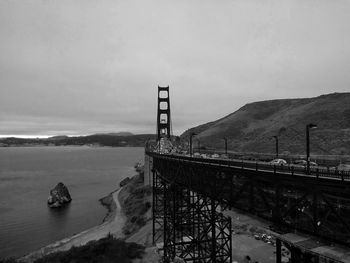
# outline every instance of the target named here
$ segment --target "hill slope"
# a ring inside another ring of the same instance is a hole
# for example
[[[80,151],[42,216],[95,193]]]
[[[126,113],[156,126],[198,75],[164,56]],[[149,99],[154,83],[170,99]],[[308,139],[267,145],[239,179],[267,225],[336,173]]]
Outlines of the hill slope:
[[[221,119],[195,127],[186,131],[181,137],[184,138],[188,137],[191,132],[197,133],[196,138],[200,140],[202,146],[220,148],[224,147],[224,137],[228,137],[228,147],[230,151],[246,152],[275,153],[275,140],[271,137],[278,134],[280,152],[288,152],[294,154],[305,154],[305,130],[306,124],[311,123],[317,124],[318,128],[310,131],[311,152],[316,154],[350,154],[350,93],[334,93],[313,98],[293,99],[287,99],[264,101],[247,104],[235,112]]]

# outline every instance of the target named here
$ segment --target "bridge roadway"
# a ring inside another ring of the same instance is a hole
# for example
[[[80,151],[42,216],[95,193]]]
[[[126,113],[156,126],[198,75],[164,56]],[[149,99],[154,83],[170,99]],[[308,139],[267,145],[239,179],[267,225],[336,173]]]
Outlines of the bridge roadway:
[[[239,169],[249,170],[253,170],[259,172],[268,172],[276,174],[293,175],[298,176],[320,178],[332,180],[349,181],[350,179],[350,171],[336,169],[332,168],[313,166],[310,167],[310,172],[308,175],[307,171],[306,166],[298,165],[273,165],[266,162],[258,161],[252,161],[236,159],[207,158],[190,157],[185,155],[175,154],[162,154],[162,156],[170,158],[178,158],[179,160],[188,161],[192,163],[196,163],[207,164],[217,166],[224,166]]]
[[[200,194],[205,195],[218,201],[222,207],[235,207],[271,221],[276,229],[287,232],[296,230],[342,244],[350,247],[350,173],[345,171],[339,171],[314,167],[310,167],[310,174],[307,174],[305,168],[293,166],[272,166],[266,163],[237,160],[201,158],[170,154],[161,154],[154,152],[146,152],[147,155],[153,159],[153,171],[169,183],[180,185]]]

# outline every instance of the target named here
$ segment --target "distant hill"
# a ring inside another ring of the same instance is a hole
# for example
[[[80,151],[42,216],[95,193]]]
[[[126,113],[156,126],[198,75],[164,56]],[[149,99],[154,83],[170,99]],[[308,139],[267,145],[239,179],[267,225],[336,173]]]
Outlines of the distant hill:
[[[279,135],[279,147],[280,153],[293,154],[305,154],[306,141],[305,128],[308,123],[312,123],[317,124],[318,128],[310,131],[311,152],[315,154],[350,154],[350,93],[334,93],[313,98],[286,99],[263,101],[247,104],[235,112],[215,121],[198,126],[190,129],[180,136],[185,140],[192,131],[199,135],[194,136],[200,140],[201,146],[207,147],[224,148],[224,137],[228,137],[228,147],[230,151],[245,152],[274,153],[275,141],[273,136]]]
[[[63,140],[69,138],[69,137],[65,135],[62,135],[58,136],[54,136],[48,138],[51,140]]]
[[[70,137],[66,136],[56,136],[45,139],[31,139],[17,138],[13,137],[0,139],[0,146],[26,146],[49,145],[63,146],[66,145],[74,145],[105,146],[128,147],[144,147],[147,140],[153,140],[157,137],[152,134],[126,135],[97,134],[93,135],[85,136]]]
[[[119,132],[115,133],[99,133],[94,135],[102,135],[117,136],[133,136],[134,134],[130,132]]]

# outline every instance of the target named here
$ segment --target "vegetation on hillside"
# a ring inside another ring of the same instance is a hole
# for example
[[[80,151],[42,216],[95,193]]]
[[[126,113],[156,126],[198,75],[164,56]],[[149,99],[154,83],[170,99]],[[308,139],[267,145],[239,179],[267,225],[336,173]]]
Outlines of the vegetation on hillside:
[[[141,258],[144,252],[144,247],[138,244],[134,243],[127,243],[121,240],[113,238],[111,235],[107,237],[96,241],[89,242],[87,245],[79,247],[74,247],[69,250],[70,251],[53,253],[35,261],[34,263],[92,263],[98,262],[105,263],[130,263],[137,258]]]
[[[291,154],[305,154],[306,137],[305,132],[307,123],[315,123],[318,127],[310,132],[311,153],[325,155],[350,155],[350,93],[332,93],[334,94],[323,95],[315,98],[299,99],[290,99],[263,101],[247,104],[235,112],[215,121],[192,128],[180,136],[183,140],[187,141],[190,133],[197,133],[193,141],[200,140],[201,148],[207,148],[224,149],[224,138],[228,138],[228,147],[229,151],[244,152],[275,153],[275,140],[273,136],[279,136],[279,149],[280,153]]]
[[[5,259],[0,259],[0,263],[19,263],[19,262],[15,260],[17,259],[12,258],[9,258]]]
[[[128,243],[124,241],[119,239],[115,239],[111,234],[105,238],[96,241],[92,241],[85,245],[84,246],[74,247],[67,251],[61,252],[52,253],[34,261],[34,263],[102,263],[131,263],[135,259],[140,258],[144,255],[145,247],[135,243]],[[20,263],[14,259],[9,259],[7,260],[0,260],[0,263]]]
[[[123,229],[124,234],[129,235],[134,233],[146,224],[147,220],[149,220],[148,212],[150,211],[151,205],[151,196],[152,190],[151,186],[145,186],[143,177],[145,173],[141,172],[134,176],[122,189],[120,195],[120,199],[123,211],[127,218],[127,220]]]

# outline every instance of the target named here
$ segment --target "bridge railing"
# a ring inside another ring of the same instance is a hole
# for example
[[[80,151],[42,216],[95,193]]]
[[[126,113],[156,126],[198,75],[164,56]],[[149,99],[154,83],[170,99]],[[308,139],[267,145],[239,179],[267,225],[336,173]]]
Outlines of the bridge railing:
[[[233,159],[207,158],[203,158],[193,157],[188,156],[179,154],[160,154],[155,152],[147,151],[145,152],[152,155],[156,155],[160,157],[166,157],[176,159],[209,164],[245,169],[268,172],[272,173],[285,174],[300,176],[305,176],[318,178],[322,178],[346,181],[350,181],[350,171],[341,170],[333,169],[325,167],[310,167],[309,172],[308,172],[306,167],[299,165],[276,165],[270,164],[266,162],[256,161],[252,161]]]

